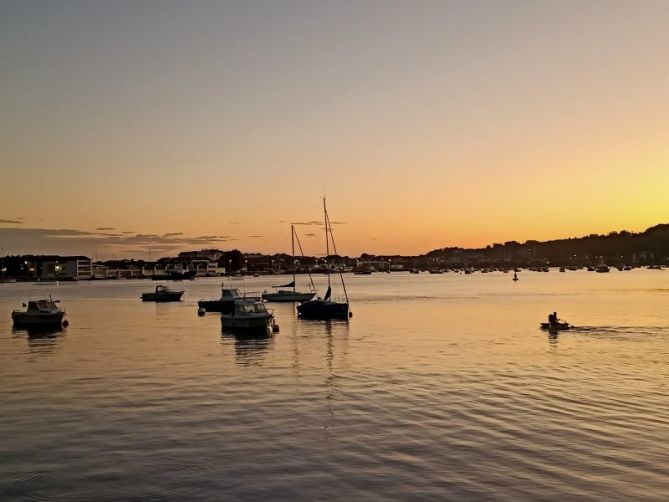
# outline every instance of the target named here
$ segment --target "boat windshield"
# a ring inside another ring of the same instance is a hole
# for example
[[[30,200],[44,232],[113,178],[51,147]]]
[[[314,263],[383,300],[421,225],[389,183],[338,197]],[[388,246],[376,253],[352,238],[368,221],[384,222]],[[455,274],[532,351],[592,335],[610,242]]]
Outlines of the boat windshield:
[[[238,312],[243,313],[262,313],[266,312],[266,306],[262,303],[254,303],[256,304],[248,303],[241,303],[237,305]]]
[[[222,297],[224,298],[228,298],[239,299],[243,298],[238,289],[234,288],[235,289],[223,289],[222,293]]]

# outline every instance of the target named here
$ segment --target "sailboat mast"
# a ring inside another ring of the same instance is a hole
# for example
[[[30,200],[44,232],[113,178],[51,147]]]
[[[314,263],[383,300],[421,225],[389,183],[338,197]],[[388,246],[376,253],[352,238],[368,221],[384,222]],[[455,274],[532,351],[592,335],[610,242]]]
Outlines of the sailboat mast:
[[[291,249],[293,277],[293,291],[295,294],[296,288],[295,283],[296,279],[295,264],[295,234],[294,225],[291,224]]]
[[[326,255],[325,260],[327,277],[328,281],[328,288],[332,287],[331,286],[330,270],[328,261],[329,253],[329,248],[328,225],[328,217],[326,205],[326,198],[327,197],[323,196],[324,218],[325,231],[326,249]]]
[[[329,219],[329,216],[326,211],[326,232],[329,232],[330,238],[332,240],[333,250],[335,255],[339,256],[336,246],[332,229],[332,225]],[[343,275],[342,267],[340,265],[339,270],[340,279],[346,300],[348,304],[348,297]]]

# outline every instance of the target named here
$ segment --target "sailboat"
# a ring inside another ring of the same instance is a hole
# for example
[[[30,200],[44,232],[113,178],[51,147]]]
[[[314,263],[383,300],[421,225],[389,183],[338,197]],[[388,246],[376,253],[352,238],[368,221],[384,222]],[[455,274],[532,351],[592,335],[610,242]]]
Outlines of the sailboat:
[[[293,225],[291,225],[291,243],[292,257],[293,279],[290,283],[278,286],[273,286],[277,291],[273,293],[263,292],[262,299],[269,302],[304,302],[310,300],[316,295],[315,290],[311,276],[310,277],[312,288],[312,292],[300,292],[296,291],[296,275],[295,271],[296,267],[295,256],[295,240],[298,239],[298,244],[301,250],[301,245],[297,236]],[[280,289],[278,288],[292,288],[292,290]]]
[[[320,297],[304,302],[297,306],[298,316],[304,319],[316,319],[320,320],[337,319],[347,319],[352,316],[349,310],[349,302],[341,268],[339,269],[339,273],[345,298],[345,302],[339,302],[331,300],[332,287],[331,280],[331,269],[327,260],[330,254],[330,242],[331,240],[334,253],[337,254],[336,246],[332,232],[332,228],[327,210],[325,196],[323,202],[325,230],[326,244],[326,252],[325,261],[328,284],[327,290],[323,298]]]

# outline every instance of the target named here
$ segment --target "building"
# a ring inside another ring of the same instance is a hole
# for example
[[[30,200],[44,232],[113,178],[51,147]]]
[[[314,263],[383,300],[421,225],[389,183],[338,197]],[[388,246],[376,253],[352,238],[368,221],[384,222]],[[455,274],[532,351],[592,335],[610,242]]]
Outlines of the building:
[[[37,263],[38,278],[42,280],[60,280],[64,281],[71,280],[84,280],[91,279],[92,275],[92,264],[90,258],[83,256],[35,256],[33,260]]]

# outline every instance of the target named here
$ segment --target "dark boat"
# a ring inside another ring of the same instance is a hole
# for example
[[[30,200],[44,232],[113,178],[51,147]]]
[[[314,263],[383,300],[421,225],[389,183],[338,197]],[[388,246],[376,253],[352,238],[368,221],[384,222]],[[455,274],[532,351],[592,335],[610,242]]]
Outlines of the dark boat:
[[[348,303],[340,303],[328,300],[329,299],[316,299],[303,303],[297,306],[299,318],[308,319],[323,320],[332,319],[348,319],[349,315],[349,308]]]
[[[541,323],[541,330],[556,331],[567,330],[573,328],[573,326],[566,322],[559,322],[551,323],[547,322],[545,323]]]
[[[182,290],[172,290],[162,285],[157,285],[154,292],[148,293],[142,293],[141,297],[142,301],[167,302],[180,301],[182,296],[185,292]]]
[[[298,317],[305,319],[321,320],[338,319],[348,319],[351,315],[349,308],[349,302],[341,268],[339,270],[340,278],[345,298],[345,302],[339,302],[331,300],[331,282],[330,267],[327,261],[330,254],[330,241],[331,239],[334,253],[338,255],[332,232],[332,228],[326,206],[326,201],[323,197],[324,218],[326,239],[326,269],[328,281],[328,288],[324,297],[304,302],[297,306]]]
[[[203,309],[207,312],[218,312],[228,314],[235,313],[235,301],[242,301],[255,302],[261,299],[256,295],[251,296],[243,295],[240,292],[238,288],[228,288],[222,287],[222,293],[220,299],[204,299],[198,301],[198,307]]]
[[[11,315],[14,327],[38,328],[61,327],[65,313],[64,309],[60,308],[55,304],[58,302],[51,299],[45,300],[30,301],[28,302],[26,311],[14,310]]]

